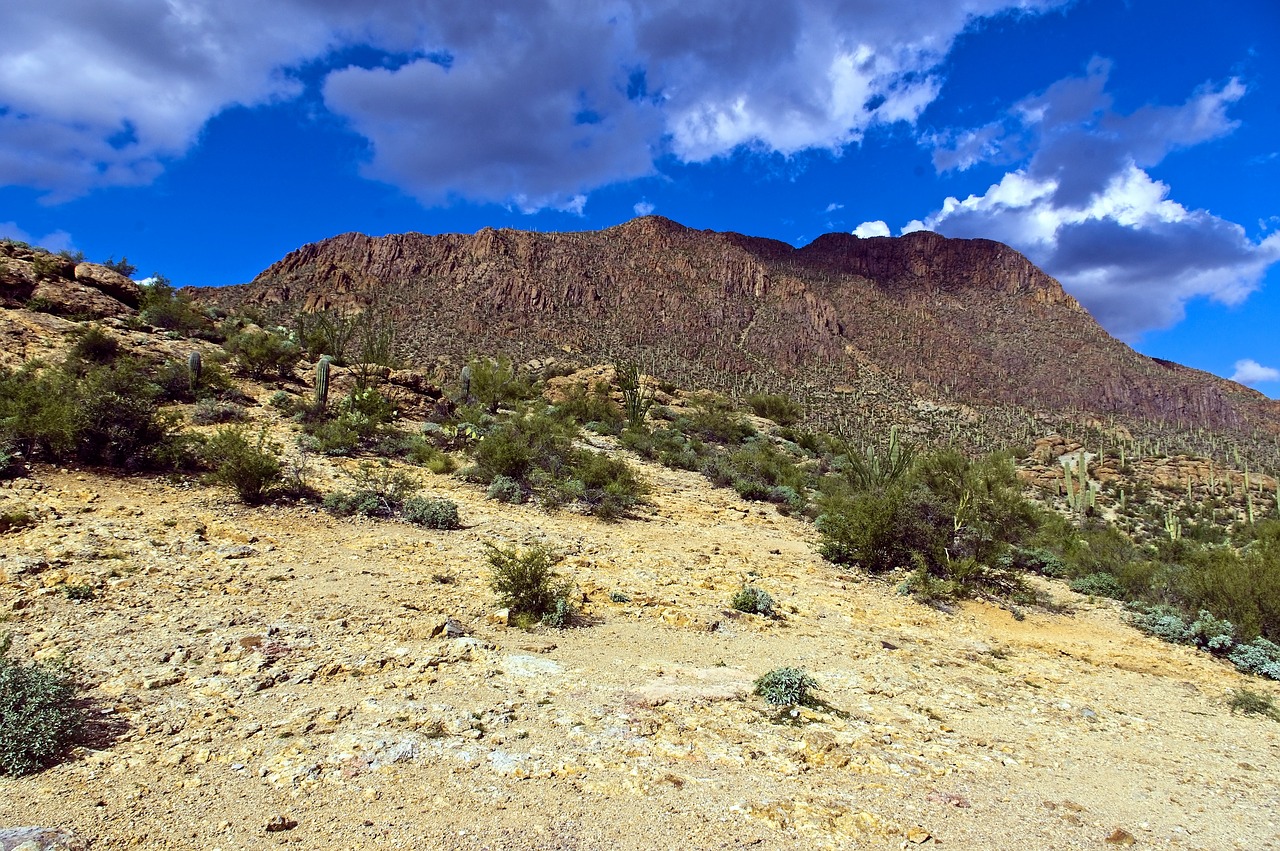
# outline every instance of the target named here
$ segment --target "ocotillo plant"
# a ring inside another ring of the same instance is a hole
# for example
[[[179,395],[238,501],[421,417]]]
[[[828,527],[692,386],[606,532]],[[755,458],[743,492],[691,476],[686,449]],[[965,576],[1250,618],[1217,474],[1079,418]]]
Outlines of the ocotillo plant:
[[[315,389],[315,406],[319,412],[323,413],[326,409],[329,390],[330,360],[329,356],[325,355],[320,358],[316,366]]]

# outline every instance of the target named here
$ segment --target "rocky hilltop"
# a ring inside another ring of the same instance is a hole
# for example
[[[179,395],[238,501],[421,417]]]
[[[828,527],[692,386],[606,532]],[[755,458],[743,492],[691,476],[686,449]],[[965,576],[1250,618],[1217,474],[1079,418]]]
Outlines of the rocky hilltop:
[[[869,239],[833,232],[799,249],[774,240],[692,229],[652,215],[598,232],[552,234],[486,229],[471,235],[342,235],[304,246],[268,268],[247,285],[197,291],[199,299],[229,307],[258,306],[281,318],[297,311],[378,309],[398,321],[406,357],[417,362],[498,349],[524,358],[578,352],[590,358],[635,357],[674,380],[733,390],[784,389],[826,414],[889,399],[909,406],[917,399],[1011,406],[1058,415],[1079,413],[1264,436],[1280,432],[1280,414],[1262,394],[1205,373],[1143,356],[1105,332],[1061,286],[1010,247],[992,241],[948,239],[929,232]]]

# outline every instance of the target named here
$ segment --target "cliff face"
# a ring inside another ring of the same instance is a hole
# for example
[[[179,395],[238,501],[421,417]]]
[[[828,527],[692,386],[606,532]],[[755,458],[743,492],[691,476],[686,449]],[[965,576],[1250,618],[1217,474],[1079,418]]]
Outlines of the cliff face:
[[[574,350],[597,356],[641,354],[661,368],[678,369],[695,379],[730,387],[739,375],[819,391],[836,385],[873,394],[1009,404],[1059,412],[1111,414],[1217,428],[1276,431],[1277,412],[1264,396],[1232,382],[1144,357],[1108,335],[1057,282],[1006,245],[986,240],[955,240],[922,231],[897,238],[864,238],[831,233],[798,250],[775,240],[689,229],[661,217],[646,217],[599,232],[552,234],[486,229],[472,235],[343,235],[301,247],[243,286],[199,291],[199,298],[226,305],[251,304],[277,311],[360,310],[373,304],[397,318],[408,355],[421,360],[495,350],[530,357]]]

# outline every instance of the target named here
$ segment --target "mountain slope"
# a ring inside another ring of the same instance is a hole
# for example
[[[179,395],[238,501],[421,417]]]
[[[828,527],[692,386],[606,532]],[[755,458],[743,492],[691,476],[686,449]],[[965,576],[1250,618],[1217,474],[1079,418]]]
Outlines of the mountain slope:
[[[672,378],[731,389],[782,388],[829,407],[851,401],[823,396],[833,388],[907,403],[916,398],[1022,406],[1060,414],[1084,412],[1247,433],[1280,431],[1276,406],[1256,391],[1197,371],[1142,356],[1109,335],[1052,279],[1008,246],[985,240],[952,240],[925,231],[896,238],[861,239],[849,234],[827,234],[802,248],[737,234],[692,230],[660,217],[646,217],[599,232],[551,234],[485,229],[473,235],[343,235],[301,247],[244,286],[198,291],[199,298],[227,306],[257,305],[281,313],[327,309],[358,310],[374,304],[397,320],[408,357],[419,360],[497,350],[531,358],[571,350],[594,356],[638,356]]]

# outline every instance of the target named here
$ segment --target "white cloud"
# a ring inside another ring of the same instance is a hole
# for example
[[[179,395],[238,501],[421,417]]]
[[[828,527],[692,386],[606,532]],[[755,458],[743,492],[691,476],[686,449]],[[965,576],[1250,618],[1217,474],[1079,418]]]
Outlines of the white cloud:
[[[22,1],[6,11],[0,34],[0,184],[36,187],[57,201],[100,186],[145,184],[193,146],[208,119],[234,105],[255,106],[300,96],[305,80],[320,76],[323,105],[371,143],[366,175],[395,184],[430,205],[456,196],[515,204],[523,209],[562,208],[596,187],[652,173],[659,156],[702,162],[743,148],[789,154],[816,148],[838,152],[878,124],[914,122],[939,91],[939,68],[956,38],[977,20],[1011,10],[1036,12],[1067,0],[929,0],[907,5],[855,0],[748,0],[728,5],[710,0],[610,0],[588,5],[568,0],[494,0],[477,7],[426,0],[372,0],[357,5],[324,0],[121,0],[106,5],[95,0]],[[354,47],[385,60],[342,65]]]
[[[70,251],[74,249],[74,243],[70,234],[63,230],[56,230],[42,237],[34,237],[11,220],[6,222],[0,222],[0,239],[7,239],[32,244],[53,252]]]
[[[633,208],[635,215],[640,216],[647,216],[653,214],[656,208],[655,205],[645,200],[643,200],[636,203]]]
[[[852,234],[860,238],[881,237],[887,237],[892,234],[886,222],[879,220],[873,221],[863,222],[852,231]]]
[[[1235,362],[1235,371],[1230,380],[1249,385],[1280,381],[1280,369],[1264,366],[1251,359],[1242,359]]]
[[[939,169],[962,169],[979,161],[1026,160],[980,195],[945,199],[940,209],[902,230],[931,229],[949,236],[990,238],[1013,245],[1060,280],[1111,333],[1132,341],[1148,330],[1169,326],[1183,319],[1186,302],[1198,296],[1237,305],[1259,286],[1268,268],[1280,260],[1280,233],[1254,242],[1239,225],[1202,210],[1190,209],[1170,198],[1170,187],[1145,171],[1175,148],[1193,145],[1229,133],[1237,124],[1226,116],[1227,107],[1244,96],[1244,87],[1234,78],[1217,87],[1204,86],[1180,106],[1147,106],[1126,115],[1115,112],[1105,90],[1109,64],[1095,59],[1084,76],[1066,79],[1015,105],[1008,122],[990,124],[970,133],[950,134],[951,146],[934,151]]]
[[[846,206],[840,203],[833,202],[829,203],[823,212],[826,213],[831,213],[842,209]]]

